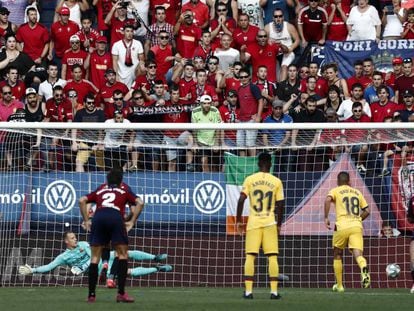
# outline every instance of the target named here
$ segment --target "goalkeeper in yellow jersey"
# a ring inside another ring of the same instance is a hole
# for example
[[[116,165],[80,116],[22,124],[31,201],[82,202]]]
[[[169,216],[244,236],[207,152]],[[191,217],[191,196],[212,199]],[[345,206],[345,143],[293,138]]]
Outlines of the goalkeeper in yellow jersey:
[[[279,268],[277,260],[278,250],[278,236],[280,229],[284,205],[284,200],[283,185],[280,179],[270,174],[271,162],[271,155],[266,153],[261,153],[258,157],[259,172],[251,175],[246,178],[243,185],[238,202],[236,224],[238,233],[242,234],[244,230],[242,222],[242,215],[244,203],[248,196],[250,203],[249,216],[247,224],[245,248],[246,258],[244,268],[245,290],[243,297],[247,299],[253,299],[254,262],[261,246],[264,253],[268,258],[269,276],[271,291],[270,299],[280,299],[281,297],[277,290],[278,286]]]
[[[348,173],[343,171],[338,174],[337,179],[337,187],[333,188],[328,194],[325,201],[324,215],[325,226],[331,230],[331,225],[328,217],[331,204],[335,202],[336,218],[333,237],[334,259],[333,266],[336,279],[336,283],[333,287],[333,291],[340,292],[344,292],[342,276],[343,267],[342,262],[343,249],[348,246],[361,270],[361,281],[363,289],[370,287],[370,276],[368,272],[367,262],[363,255],[363,228],[362,221],[369,216],[369,209],[365,199],[360,191],[350,186],[350,178]]]

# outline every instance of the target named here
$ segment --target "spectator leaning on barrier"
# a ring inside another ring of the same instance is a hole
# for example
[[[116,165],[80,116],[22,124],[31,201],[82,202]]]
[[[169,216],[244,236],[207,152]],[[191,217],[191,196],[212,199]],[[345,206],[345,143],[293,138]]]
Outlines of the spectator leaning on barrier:
[[[218,171],[218,167],[220,167],[220,151],[218,148],[214,148],[222,145],[222,131],[218,130],[197,130],[193,132],[194,139],[194,147],[198,147],[197,152],[201,157],[202,171],[205,172]],[[222,121],[219,110],[211,104],[214,104],[210,95],[204,95],[199,98],[200,106],[192,110],[191,123],[221,123]]]
[[[241,85],[237,90],[239,98],[240,109],[239,118],[240,122],[249,123],[258,123],[262,121],[263,105],[263,98],[260,90],[258,86],[252,83],[249,71],[246,69],[241,69],[239,75]],[[247,154],[250,156],[256,156],[256,149],[255,149],[258,130],[237,130],[237,146],[241,148],[247,148]],[[246,150],[240,150],[240,156],[246,156]]]
[[[189,131],[177,130],[163,130],[163,142],[168,148],[165,152],[168,165],[168,171],[171,172],[177,171],[177,166],[180,155],[185,155],[186,171],[194,172],[193,158],[193,154],[191,150],[193,143],[193,136]],[[189,117],[188,112],[184,110],[185,106],[180,99],[179,89],[177,85],[173,85],[169,90],[170,96],[170,100],[166,101],[165,108],[177,106],[177,110],[182,109],[181,111],[162,114],[162,121],[165,123],[189,123]],[[182,148],[179,149],[174,149],[175,146]],[[189,149],[183,149],[183,147],[187,147]]]
[[[85,166],[89,161],[91,156],[95,155],[95,163],[97,167],[104,168],[103,149],[103,145],[102,143],[104,136],[103,130],[93,130],[87,132],[87,137],[84,136],[81,130],[76,129],[72,129],[72,151],[77,152],[76,157],[76,172],[85,172]],[[105,122],[105,116],[103,110],[96,107],[95,101],[95,97],[93,93],[88,93],[83,100],[85,108],[78,110],[74,117],[74,122]],[[88,142],[78,141],[78,137],[87,138]]]

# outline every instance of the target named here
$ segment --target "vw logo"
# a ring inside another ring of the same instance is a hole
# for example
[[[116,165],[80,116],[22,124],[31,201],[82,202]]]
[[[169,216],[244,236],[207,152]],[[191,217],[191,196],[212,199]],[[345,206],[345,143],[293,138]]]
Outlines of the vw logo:
[[[225,193],[223,189],[220,184],[214,181],[210,180],[206,180],[198,184],[195,188],[193,194],[193,201],[196,208],[201,212],[205,214],[212,214],[216,212],[221,209],[225,202]]]
[[[46,188],[44,194],[44,201],[47,208],[52,212],[56,214],[63,214],[67,212],[72,209],[75,204],[76,200],[76,193],[74,187],[69,183],[60,179],[49,184]]]

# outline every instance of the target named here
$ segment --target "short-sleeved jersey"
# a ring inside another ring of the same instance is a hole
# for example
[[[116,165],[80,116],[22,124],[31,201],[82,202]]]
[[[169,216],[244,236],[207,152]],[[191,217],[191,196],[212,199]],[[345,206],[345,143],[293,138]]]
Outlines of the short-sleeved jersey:
[[[35,273],[45,273],[50,271],[54,269],[59,266],[66,265],[70,267],[77,267],[84,272],[89,268],[91,255],[91,250],[88,242],[80,241],[75,248],[71,249],[67,249],[62,253],[56,257],[53,261],[46,265],[34,268],[33,271]]]
[[[241,192],[245,194],[249,198],[250,202],[249,216],[247,226],[247,230],[265,227],[276,224],[275,211],[276,202],[284,200],[283,184],[280,179],[269,173],[259,172],[247,177],[244,182]]]
[[[98,187],[98,189],[91,193],[86,195],[88,203],[92,202],[96,203],[96,210],[104,208],[112,208],[116,209],[120,211],[121,215],[125,215],[125,205],[128,204],[135,205],[135,201],[137,197],[135,193],[133,193],[129,186],[124,183],[122,183],[120,187],[113,187],[105,183]]]
[[[336,212],[336,226],[337,230],[341,230],[349,228],[356,227],[362,228],[362,221],[360,216],[361,212],[368,207],[368,205],[364,197],[360,191],[347,185],[344,185],[333,188],[328,194],[335,202]]]

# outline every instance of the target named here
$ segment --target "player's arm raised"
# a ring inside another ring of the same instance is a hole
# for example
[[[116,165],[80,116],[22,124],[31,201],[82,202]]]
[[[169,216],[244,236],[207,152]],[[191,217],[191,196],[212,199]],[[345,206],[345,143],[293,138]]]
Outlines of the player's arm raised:
[[[79,200],[79,205],[81,214],[83,219],[82,226],[83,227],[85,231],[89,232],[91,227],[91,222],[89,219],[88,207],[87,206],[88,200],[86,196],[82,196]]]
[[[137,220],[141,213],[144,207],[144,203],[141,198],[137,197],[135,200],[135,205],[131,206],[130,210],[132,215],[131,219],[125,222],[125,225],[127,232],[132,229]]]

